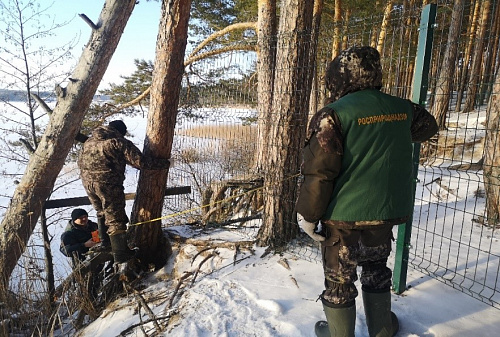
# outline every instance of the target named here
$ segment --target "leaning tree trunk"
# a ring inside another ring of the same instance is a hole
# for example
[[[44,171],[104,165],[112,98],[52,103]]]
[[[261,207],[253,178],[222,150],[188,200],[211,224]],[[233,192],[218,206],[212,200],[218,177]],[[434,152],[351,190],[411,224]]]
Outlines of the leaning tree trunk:
[[[487,223],[491,225],[497,225],[500,220],[500,154],[498,150],[500,147],[500,72],[498,70],[492,92],[487,109],[486,133],[485,137],[483,169],[484,179],[484,183],[486,194]]]
[[[85,48],[66,88],[56,87],[57,99],[57,104],[50,116],[50,120],[34,154],[30,158],[25,173],[15,191],[0,227],[0,291],[6,291],[10,276],[23,252],[39,218],[43,204],[50,194],[55,182],[56,178],[63,166],[67,155],[79,130],[86,111],[90,105],[94,95],[114,52],[129,18],[135,5],[136,0],[107,0],[102,10],[97,25],[87,20],[93,30],[91,38]]]
[[[152,158],[170,158],[177,115],[182,78],[184,71],[184,58],[187,41],[188,23],[190,15],[191,0],[162,0],[162,13],[156,47],[156,55],[151,90],[150,104],[144,149],[144,156]],[[163,234],[160,220],[150,221],[161,217],[168,174],[168,170],[142,170],[139,177],[136,195],[131,217],[131,224],[144,223],[130,227],[132,240],[139,249],[139,259],[145,265],[152,263],[157,268],[163,267],[171,253],[170,243]]]
[[[274,74],[276,58],[276,0],[264,0],[258,2],[257,45],[257,68],[258,84],[257,88],[258,102],[258,130],[257,147],[254,160],[254,165],[257,171],[260,172],[265,159],[267,157],[264,145],[269,134],[269,130],[273,96],[273,92]]]
[[[315,44],[311,45],[311,35],[313,8],[313,1],[305,0],[284,0],[282,8],[278,38],[278,43],[275,80],[274,84],[273,113],[272,123],[269,136],[266,143],[268,156],[265,163],[264,206],[263,223],[259,231],[257,241],[260,246],[280,247],[284,245],[292,239],[297,234],[297,226],[293,221],[293,211],[297,188],[297,175],[299,168],[301,150],[303,146],[312,78],[312,72],[314,60],[311,56],[316,54],[309,49],[314,48]]]
[[[445,130],[446,118],[449,108],[451,92],[455,68],[455,64],[457,64],[458,41],[462,24],[462,19],[465,0],[455,0],[452,12],[451,20],[446,47],[438,78],[436,85],[435,101],[433,105],[432,113],[436,120],[440,129],[440,130]]]

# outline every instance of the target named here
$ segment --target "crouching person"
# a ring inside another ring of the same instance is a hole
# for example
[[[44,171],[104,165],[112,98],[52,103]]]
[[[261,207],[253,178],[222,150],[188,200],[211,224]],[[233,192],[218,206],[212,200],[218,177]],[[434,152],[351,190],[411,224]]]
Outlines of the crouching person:
[[[97,240],[93,239],[93,234],[91,233],[98,231],[98,224],[88,219],[88,214],[84,209],[78,208],[72,211],[71,217],[61,237],[61,252],[66,256],[72,258],[72,263],[74,268],[79,262],[86,260],[86,253],[88,253],[89,249],[97,245]]]
[[[60,251],[66,256],[72,258],[72,265],[73,269],[76,269],[80,263],[86,259],[86,255],[90,249],[98,244],[98,224],[88,219],[88,214],[84,209],[76,208],[71,212],[71,217],[61,237],[61,244]],[[93,270],[89,270],[85,276],[86,292],[91,296],[92,300],[97,300],[98,292],[101,280],[99,274],[104,267],[104,264],[100,264]]]
[[[391,287],[392,271],[387,265],[393,239],[392,226],[404,223],[409,219],[413,209],[412,180],[412,142],[422,142],[434,135],[438,129],[436,121],[424,108],[407,100],[382,93],[382,73],[379,52],[372,47],[353,47],[343,51],[329,64],[325,76],[325,84],[331,95],[328,104],[314,115],[309,124],[302,167],[304,177],[296,207],[299,226],[315,240],[321,242],[325,287],[321,297],[327,320],[318,322],[315,328],[316,336],[354,337],[356,314],[355,300],[359,293],[354,283],[357,279],[357,266],[361,267],[362,297],[370,337],[390,337],[395,335],[399,328],[398,318],[391,310]],[[323,224],[321,232],[316,232],[319,221]]]

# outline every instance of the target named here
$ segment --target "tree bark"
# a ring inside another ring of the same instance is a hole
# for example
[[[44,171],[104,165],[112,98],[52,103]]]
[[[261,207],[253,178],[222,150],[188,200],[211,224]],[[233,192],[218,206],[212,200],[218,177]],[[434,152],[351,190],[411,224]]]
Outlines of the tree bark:
[[[332,45],[332,49],[331,60],[333,60],[340,52],[341,44],[340,29],[342,25],[342,5],[341,0],[335,0],[334,15],[334,33]]]
[[[477,38],[474,50],[470,81],[469,81],[465,105],[463,111],[464,112],[469,112],[473,110],[477,99],[478,88],[480,84],[481,78],[481,70],[483,62],[484,48],[484,39],[486,35],[488,23],[491,11],[490,8],[490,0],[485,0],[483,3],[483,9],[481,17],[481,24],[479,29],[479,33]]]
[[[381,56],[382,59],[384,55],[383,50],[383,48],[387,33],[387,29],[389,24],[391,9],[392,11],[393,2],[392,0],[388,0],[385,7],[384,13],[383,20],[381,24],[380,32],[378,37],[376,49],[378,50]]]
[[[257,46],[257,68],[258,84],[257,88],[258,102],[258,130],[257,145],[254,165],[259,173],[260,172],[266,157],[266,149],[264,145],[269,134],[270,121],[273,96],[274,73],[276,61],[276,0],[264,0],[258,1]]]
[[[498,51],[499,42],[500,42],[498,37],[500,32],[500,5],[498,4],[494,5],[492,4],[495,9],[494,10],[490,26],[490,29],[488,29],[488,37],[485,38],[488,40],[486,51],[485,54],[486,54],[483,65],[484,73],[483,80],[480,87],[480,92],[478,101],[478,105],[484,105],[486,100],[488,99],[489,91],[491,91],[492,87],[493,80],[495,76],[495,68],[496,70],[495,62]]]
[[[453,79],[454,70],[457,63],[458,41],[460,34],[461,25],[465,0],[455,0],[452,12],[450,28],[449,29],[448,38],[436,86],[435,100],[432,112],[441,131],[446,128],[446,118],[449,108]]]
[[[156,158],[170,158],[176,121],[182,78],[184,71],[184,58],[187,41],[188,23],[190,15],[191,0],[162,0],[162,13],[156,47],[156,53],[151,91],[149,114],[143,153],[145,157]],[[168,169],[162,170],[141,170],[138,182],[136,197],[132,210],[131,223],[143,223],[129,228],[133,243],[139,248],[138,259],[145,265],[152,263],[157,268],[163,267],[171,253],[171,247],[169,241],[163,234],[160,220],[152,221],[161,217],[168,174]]]
[[[315,51],[310,50],[317,44],[311,44],[312,15],[314,2],[306,0],[285,0],[283,4],[279,27],[276,68],[273,103],[273,122],[271,126],[269,136],[266,141],[267,155],[265,166],[264,199],[264,210],[263,223],[259,231],[257,241],[260,246],[280,247],[286,244],[296,235],[298,226],[294,223],[293,209],[296,197],[297,185],[296,179],[299,168],[301,150],[303,146],[312,78],[312,72],[314,60],[310,55],[315,55]]]
[[[471,53],[473,45],[475,40],[477,28],[480,6],[480,2],[479,0],[475,2],[474,7],[471,7],[471,13],[469,22],[467,35],[468,37],[468,42],[465,50],[463,54],[462,67],[460,68],[459,83],[459,87],[457,95],[457,101],[455,109],[455,112],[459,112],[461,109],[463,96],[467,83],[471,58]]]
[[[319,90],[320,86],[318,82],[321,77],[318,73],[317,60],[317,55],[316,51],[318,47],[317,46],[310,51],[315,51],[315,55],[311,55],[311,59],[316,60],[314,64],[312,84],[311,87],[311,93],[309,109],[309,115],[313,115],[317,111],[320,104],[323,104],[319,99]],[[311,40],[314,44],[318,42],[320,32],[321,20],[324,4],[324,0],[315,0],[314,3],[312,23],[312,35]]]
[[[486,133],[485,137],[483,169],[484,183],[486,194],[486,200],[487,222],[490,225],[497,225],[500,220],[500,155],[498,150],[500,147],[500,72],[498,70],[492,92],[487,109]]]
[[[66,157],[80,128],[85,113],[90,104],[123,32],[125,26],[135,5],[135,0],[107,0],[101,12],[98,24],[85,48],[71,77],[76,81],[70,81],[66,88],[56,87],[58,95],[57,104],[51,115],[49,123],[39,143],[35,153],[31,156],[24,175],[15,191],[0,227],[0,291],[6,291],[10,276],[25,248],[27,242],[33,231],[41,212],[43,204],[50,194],[56,179],[65,162]]]

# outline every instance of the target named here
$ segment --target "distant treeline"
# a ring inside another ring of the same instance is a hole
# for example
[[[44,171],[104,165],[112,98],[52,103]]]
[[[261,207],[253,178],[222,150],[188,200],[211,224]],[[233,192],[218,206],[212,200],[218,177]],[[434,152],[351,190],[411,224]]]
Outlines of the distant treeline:
[[[0,101],[17,102],[21,102],[26,100],[26,91],[18,90],[0,89]],[[55,100],[55,92],[43,91],[36,94],[46,101]],[[109,100],[109,96],[105,95],[95,95],[93,100]]]

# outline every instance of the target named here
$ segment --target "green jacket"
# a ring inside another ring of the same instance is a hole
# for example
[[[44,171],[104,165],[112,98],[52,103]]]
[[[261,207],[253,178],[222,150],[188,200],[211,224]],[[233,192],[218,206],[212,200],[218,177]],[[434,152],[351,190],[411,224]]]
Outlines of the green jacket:
[[[411,142],[421,142],[427,140],[438,131],[437,123],[432,115],[420,105],[390,96],[373,89],[366,89],[347,94],[331,105],[325,107],[317,112],[310,120],[306,142],[303,152],[303,161],[301,172],[304,178],[300,188],[296,209],[306,220],[313,223],[323,219],[334,218],[339,219],[343,216],[347,219],[374,219],[370,221],[358,221],[328,220],[336,224],[350,226],[374,225],[391,220],[390,223],[403,223],[411,211],[407,207],[406,197],[411,193],[411,171],[408,167],[411,163],[411,155],[406,150]],[[390,155],[383,147],[389,145],[393,137],[397,137],[397,142],[404,140],[402,144],[391,144],[390,148],[397,152]],[[401,118],[395,109],[399,107],[407,114],[407,119],[400,123],[393,120]],[[387,203],[388,200],[394,200],[392,193],[405,196],[405,202]],[[382,178],[372,165],[380,169],[389,170],[382,175],[386,181],[378,180]],[[384,129],[387,123],[391,136],[387,137],[379,131]],[[357,166],[360,162],[367,171],[366,178]],[[370,199],[370,210],[364,209],[368,195]],[[349,181],[350,172],[356,174],[356,179]],[[373,118],[369,119],[363,115],[372,112]],[[386,106],[387,102],[396,103],[397,107],[391,106]],[[405,171],[392,175],[397,168]],[[360,128],[353,132],[353,128],[357,122]],[[396,115],[389,117],[379,117],[382,111],[384,115]],[[359,155],[352,151],[368,151]],[[382,158],[388,162],[378,162],[377,157]],[[370,149],[372,142],[378,144],[374,148]],[[362,183],[358,179],[363,179],[363,186],[358,186]],[[370,155],[365,161],[363,156]],[[394,215],[395,219],[386,218]],[[407,180],[401,182],[406,175]],[[339,115],[334,109],[339,109]],[[381,118],[387,118],[384,123]],[[345,196],[345,200],[338,199]]]
[[[377,90],[370,89],[354,92],[327,106],[335,111],[340,121],[343,138],[343,153],[341,169],[335,180],[329,204],[323,217],[324,220],[352,221],[368,221],[392,219],[409,216],[412,210],[412,150],[410,129],[413,111],[411,103],[407,100],[382,93]]]

